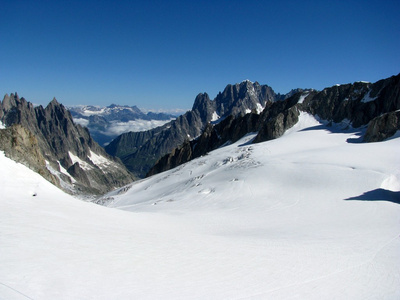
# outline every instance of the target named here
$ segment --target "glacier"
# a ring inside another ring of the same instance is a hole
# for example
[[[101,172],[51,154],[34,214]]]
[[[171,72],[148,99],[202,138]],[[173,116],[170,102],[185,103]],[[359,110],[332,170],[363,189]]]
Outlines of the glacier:
[[[278,139],[256,144],[250,143],[255,134],[247,135],[237,142],[220,148],[174,169],[136,182],[105,195],[100,199],[107,207],[79,200],[64,193],[27,168],[0,154],[0,188],[2,192],[0,204],[0,298],[11,299],[353,299],[400,299],[400,205],[400,177],[399,136],[379,143],[351,143],[347,141],[360,137],[356,129],[331,130],[306,113],[301,113],[299,122]]]

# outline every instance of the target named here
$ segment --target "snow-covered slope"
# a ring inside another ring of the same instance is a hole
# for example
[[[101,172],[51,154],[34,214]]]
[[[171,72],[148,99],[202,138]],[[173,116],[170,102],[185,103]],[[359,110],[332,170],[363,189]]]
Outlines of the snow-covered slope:
[[[309,115],[302,114],[299,123],[279,139],[258,144],[249,144],[252,135],[172,170],[137,182],[107,195],[103,199],[112,209],[79,201],[61,193],[37,175],[0,156],[0,189],[7,192],[0,197],[0,298],[13,299],[290,299],[400,299],[400,293],[400,178],[399,137],[383,142],[366,144],[348,143],[357,139],[356,132],[329,130]]]

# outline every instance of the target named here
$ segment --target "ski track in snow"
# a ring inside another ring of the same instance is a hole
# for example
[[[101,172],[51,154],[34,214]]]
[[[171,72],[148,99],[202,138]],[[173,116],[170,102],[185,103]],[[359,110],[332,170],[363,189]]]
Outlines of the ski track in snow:
[[[174,169],[136,182],[102,197],[109,207],[103,207],[75,199],[61,192],[38,175],[0,155],[0,188],[3,192],[0,201],[0,299],[295,299],[400,299],[400,206],[387,200],[382,192],[366,197],[365,193],[382,189],[397,193],[400,185],[400,161],[398,154],[400,139],[368,144],[352,144],[345,142],[353,133],[333,133],[326,130],[312,117],[302,114],[298,123],[279,139],[259,144],[248,144],[255,134],[248,135],[236,143],[223,147]]]

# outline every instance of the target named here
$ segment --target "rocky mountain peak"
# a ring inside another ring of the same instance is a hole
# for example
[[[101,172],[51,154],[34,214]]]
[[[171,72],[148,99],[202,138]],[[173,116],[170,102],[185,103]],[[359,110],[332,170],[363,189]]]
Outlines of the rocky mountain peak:
[[[117,159],[110,156],[92,139],[87,129],[75,124],[69,111],[54,98],[45,108],[41,106],[36,107],[22,98],[13,94],[5,98],[0,106],[0,121],[8,127],[19,125],[28,130],[37,141],[37,147],[44,158],[48,163],[48,169],[62,182],[62,186],[69,192],[80,192],[92,194],[100,194],[131,181],[133,177]],[[79,178],[74,175],[83,173],[76,171],[77,167],[81,168],[86,175]],[[71,173],[66,170],[78,162],[77,166],[71,169]],[[82,180],[85,176],[89,178],[89,186],[88,181]],[[13,131],[15,135],[24,131]],[[0,149],[4,151],[12,151],[9,149]]]
[[[8,93],[7,95],[6,93],[5,95],[2,102],[2,106],[3,108],[8,110],[15,106],[17,106],[18,101],[19,103],[19,98],[16,92],[15,94],[11,93],[9,97]]]
[[[211,101],[208,94],[206,93],[199,93],[196,97],[194,103],[192,107],[192,110],[194,110],[198,109],[204,105],[204,103],[209,102]]]
[[[192,111],[197,112],[199,113],[201,118],[204,122],[208,122],[211,120],[213,111],[215,110],[214,108],[214,104],[210,99],[208,94],[206,93],[201,93],[196,96],[192,109]]]
[[[52,100],[48,105],[49,106],[53,106],[57,107],[61,105],[60,104],[54,96]]]
[[[277,96],[270,86],[265,85],[261,85],[257,82],[245,81],[237,84],[230,84],[211,101],[207,93],[201,93],[196,96],[192,109],[183,115],[161,127],[144,132],[134,132],[126,133],[115,139],[108,145],[105,148],[108,153],[118,156],[132,172],[142,178],[159,158],[186,141],[198,137],[209,122],[216,123],[231,115],[236,116],[244,115],[252,111],[261,112],[267,103],[277,101]]]
[[[222,93],[219,93],[215,99],[216,105],[216,111],[219,116],[226,116],[231,114],[236,116],[239,115],[243,115],[255,109],[260,112],[265,106],[267,102],[272,102],[277,100],[275,92],[267,85],[261,85],[257,82],[252,82],[247,80],[233,85],[227,85]]]

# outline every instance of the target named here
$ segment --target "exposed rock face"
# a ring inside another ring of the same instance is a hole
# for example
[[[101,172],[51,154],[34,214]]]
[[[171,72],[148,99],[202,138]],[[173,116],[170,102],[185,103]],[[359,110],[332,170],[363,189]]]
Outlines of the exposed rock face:
[[[78,180],[83,184],[86,186],[90,186],[90,182],[88,177],[85,172],[81,167],[78,161],[71,166],[68,168],[67,172],[73,177],[77,180]]]
[[[69,111],[54,98],[45,109],[41,106],[35,107],[23,98],[19,98],[17,94],[11,94],[10,96],[6,95],[0,105],[0,119],[7,129],[17,124],[29,131],[37,140],[37,146],[32,144],[33,148],[38,148],[40,153],[48,163],[48,167],[61,181],[62,187],[67,191],[93,194],[102,194],[112,189],[126,184],[132,181],[133,177],[120,162],[119,160],[107,154],[91,137],[87,129],[75,124]],[[83,176],[76,176],[82,172],[86,174],[87,179]],[[70,168],[78,162],[77,166]],[[78,171],[79,167],[83,172]]]
[[[233,85],[228,85],[223,92],[218,94],[214,100],[210,100],[209,96],[205,93],[201,93],[196,97],[192,109],[183,115],[159,128],[144,132],[132,132],[123,134],[110,143],[105,149],[109,154],[119,156],[128,169],[141,178],[146,174],[159,158],[168,153],[178,146],[183,144],[187,140],[191,140],[201,135],[207,123],[222,120],[230,115],[235,117],[244,115],[252,111],[256,111],[261,112],[267,103],[273,102],[285,97],[278,95],[268,85],[261,85],[257,82],[243,81],[242,83]]]
[[[365,142],[377,142],[382,141],[394,135],[400,128],[400,111],[394,111],[396,112],[391,112],[375,118],[369,123],[364,139]]]
[[[262,113],[257,127],[258,133],[253,142],[261,142],[270,140],[275,139],[283,135],[286,130],[290,128],[298,122],[299,110],[297,106],[300,94],[297,94],[283,101],[276,102],[271,105],[267,106]]]
[[[263,112],[259,115],[255,110],[245,115],[236,116],[230,115],[222,121],[214,126],[208,123],[203,132],[198,138],[191,141],[187,141],[181,146],[175,149],[170,153],[162,157],[150,170],[147,175],[148,176],[156,174],[160,172],[165,171],[203,155],[227,143],[235,142],[241,138],[246,134],[252,132],[259,132],[254,141],[259,142],[276,138],[282,135],[289,128],[297,123],[299,114],[297,103],[300,94],[297,95],[282,101],[268,102]]]
[[[320,92],[312,91],[303,101],[302,109],[314,115],[318,115],[322,119],[338,123],[346,119],[350,122],[353,127],[357,128],[361,126],[366,125],[373,119],[385,113],[391,112],[400,109],[400,74],[371,84],[371,83],[359,82],[327,88]]]
[[[128,168],[135,174],[140,177],[144,176],[162,154],[168,153],[178,145],[183,143],[186,139],[200,135],[203,123],[206,122],[202,120],[198,111],[189,111],[184,115],[179,117],[175,120],[163,126],[144,132],[132,132],[121,135],[113,141],[105,148],[108,153],[119,157]]]
[[[215,99],[216,109],[217,114],[221,116],[234,115],[234,116],[243,115],[254,109],[258,109],[260,111],[264,108],[267,102],[272,102],[278,100],[278,96],[272,89],[272,88],[266,85],[261,85],[257,82],[253,83],[249,81],[243,81],[242,83],[233,85],[228,85],[221,94],[220,92]]]
[[[258,133],[253,142],[262,142],[277,138],[283,135],[285,131],[297,123],[300,111],[305,111],[327,121],[337,123],[348,120],[353,127],[368,126],[364,139],[365,142],[381,141],[395,134],[400,128],[400,74],[374,83],[359,82],[327,88],[320,92],[312,90],[293,92],[290,97],[280,96],[281,101],[268,101],[260,116],[255,112],[242,116],[230,116],[214,126],[208,124],[199,138],[185,143],[160,159],[149,172],[148,176],[170,169],[217,148],[228,142],[235,142],[247,133],[257,131]]]
[[[363,140],[367,142],[383,140],[393,135],[399,128],[400,92],[400,74],[374,83],[359,82],[335,86],[319,91],[297,89],[285,95],[277,94],[268,86],[248,81],[233,85],[229,85],[212,100],[204,92],[197,96],[190,111],[163,126],[143,132],[130,132],[119,136],[105,148],[108,153],[119,157],[128,168],[140,177],[157,173],[172,168],[215,149],[227,143],[236,141],[249,132],[259,132],[253,142],[261,142],[277,138],[283,135],[285,131],[297,123],[300,112],[304,111],[333,123],[338,123],[346,120],[353,127],[368,127]],[[26,143],[27,153],[33,149],[32,145],[36,143],[40,153],[31,155],[37,163],[29,163],[37,169],[43,168],[43,160],[38,158],[41,154],[55,172],[49,178],[55,174],[61,185],[74,185],[75,190],[91,193],[103,193],[113,188],[130,182],[133,178],[116,159],[106,154],[102,148],[92,140],[87,129],[73,123],[70,113],[54,99],[46,108],[35,107],[24,99],[12,94],[6,96],[0,104],[0,119],[7,127],[7,131],[13,124],[19,124],[36,138],[36,142],[27,139],[28,133],[22,134],[20,129],[12,133],[3,132],[4,144],[12,145],[16,134],[26,136],[21,139],[31,141]],[[19,154],[21,161],[28,160]]]
[[[45,178],[56,186],[61,187],[59,179],[55,176],[47,169],[45,160],[38,146],[38,142],[35,136],[23,126],[17,124],[5,129],[0,129],[0,150],[5,152],[6,156],[17,162],[22,163]]]
[[[208,123],[213,123],[217,120],[221,121],[230,116],[234,118],[242,116],[251,111],[261,113],[259,123],[251,130],[260,132],[254,142],[259,142],[276,138],[280,136],[298,121],[299,110],[305,111],[331,122],[341,122],[348,119],[354,128],[367,125],[369,121],[383,113],[393,111],[400,108],[399,99],[399,75],[373,83],[359,82],[326,88],[322,91],[295,89],[284,95],[276,94],[269,86],[245,81],[239,84],[229,85],[211,101],[207,93],[200,93],[195,99],[192,110],[163,126],[146,132],[131,132],[119,136],[105,148],[108,153],[119,157],[130,170],[140,177],[144,176],[156,162],[161,157],[186,142],[200,136]],[[228,126],[230,131],[236,131],[238,135],[244,135],[247,127],[242,124],[235,128]],[[229,130],[218,127],[220,131]]]

